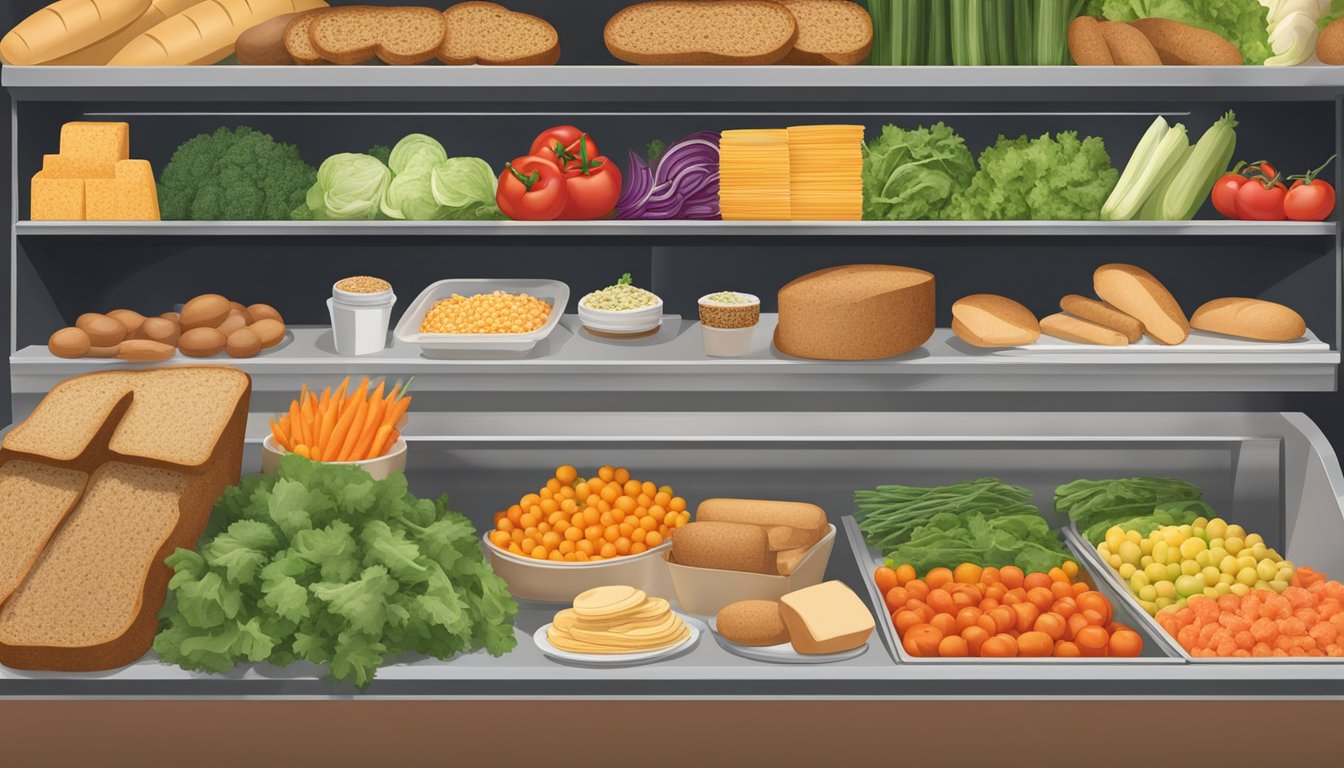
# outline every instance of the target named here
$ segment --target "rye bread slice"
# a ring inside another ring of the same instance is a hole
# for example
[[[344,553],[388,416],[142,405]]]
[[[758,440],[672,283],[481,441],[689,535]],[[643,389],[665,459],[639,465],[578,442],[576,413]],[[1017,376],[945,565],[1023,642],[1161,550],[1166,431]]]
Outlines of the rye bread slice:
[[[309,27],[309,35],[313,48],[326,60],[343,65],[359,64],[376,57],[386,63],[394,65],[410,65],[419,64],[435,58],[443,42],[446,30],[444,14],[432,8],[404,6],[391,7],[351,6],[330,9],[313,19]]]
[[[324,63],[325,59],[313,46],[310,36],[310,27],[316,17],[330,11],[329,7],[306,12],[299,14],[290,20],[286,26],[283,38],[284,46],[295,63],[308,65]]]
[[[0,605],[20,586],[60,525],[75,506],[84,490],[88,477],[84,472],[15,459],[0,466],[0,498],[5,500],[0,506]]]
[[[778,3],[766,0],[667,0],[633,4],[612,16],[604,29],[604,39],[608,49],[616,58],[635,64],[656,65],[767,65],[779,62],[789,53],[798,34],[798,25],[792,13]]]
[[[855,65],[864,62],[870,53],[873,41],[873,27],[870,15],[864,7],[850,0],[777,0],[795,16],[799,32],[792,49],[781,63],[795,65]]]
[[[497,3],[473,1],[460,3],[445,10],[446,34],[437,56],[441,62],[451,65],[553,65],[560,59],[559,36],[553,26],[543,19],[529,14],[511,11]]]

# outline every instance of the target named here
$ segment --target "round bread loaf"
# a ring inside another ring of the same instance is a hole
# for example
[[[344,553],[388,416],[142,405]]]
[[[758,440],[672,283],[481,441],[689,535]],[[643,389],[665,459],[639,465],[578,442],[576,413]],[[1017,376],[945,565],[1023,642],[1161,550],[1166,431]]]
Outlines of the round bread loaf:
[[[742,645],[760,647],[789,643],[789,635],[781,616],[778,603],[770,600],[743,600],[725,606],[716,616],[716,629],[721,636],[730,641]]]
[[[932,335],[935,322],[935,276],[922,270],[890,265],[850,265],[824,269],[801,277],[784,286],[778,293],[779,317],[774,339],[776,347],[783,353],[810,359],[835,360],[881,359],[905,353],[924,344]]]

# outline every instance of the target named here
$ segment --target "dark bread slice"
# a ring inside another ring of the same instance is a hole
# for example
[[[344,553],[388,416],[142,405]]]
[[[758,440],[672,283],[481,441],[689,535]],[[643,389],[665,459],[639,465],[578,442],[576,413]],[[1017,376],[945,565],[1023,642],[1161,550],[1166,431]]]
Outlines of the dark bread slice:
[[[407,6],[388,7],[350,6],[333,8],[314,18],[309,27],[309,37],[315,50],[326,60],[343,65],[359,64],[376,57],[386,63],[394,65],[410,65],[419,64],[434,59],[443,42],[446,30],[444,14],[432,8]]]
[[[720,64],[763,65],[778,63],[791,51],[798,34],[798,25],[792,13],[778,3],[767,0],[662,0],[631,5],[612,16],[604,30],[604,39],[608,49],[616,58],[635,64],[658,65],[716,65]]]
[[[446,32],[437,56],[441,62],[451,65],[554,65],[560,58],[559,35],[550,23],[533,15],[511,11],[495,3],[474,1],[456,4],[445,10]]]
[[[35,563],[60,525],[74,508],[84,490],[89,476],[83,472],[21,460],[12,460],[0,466],[0,497],[5,501],[0,506],[0,605],[16,590]]]
[[[328,7],[298,14],[287,23],[283,38],[284,45],[290,57],[298,64],[319,64],[325,61],[321,54],[314,48],[310,35],[310,27],[316,17],[329,11]]]
[[[873,41],[873,27],[870,15],[864,7],[850,0],[777,0],[793,14],[798,24],[798,34],[792,49],[781,63],[793,65],[855,65],[864,62],[870,53]]]

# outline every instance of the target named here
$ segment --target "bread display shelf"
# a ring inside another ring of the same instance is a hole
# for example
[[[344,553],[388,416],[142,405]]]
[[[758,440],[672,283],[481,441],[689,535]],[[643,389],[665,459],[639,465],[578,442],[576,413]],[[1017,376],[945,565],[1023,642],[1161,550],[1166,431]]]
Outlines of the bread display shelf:
[[[4,67],[0,82],[19,101],[134,98],[143,101],[332,101],[438,100],[454,95],[475,101],[506,102],[549,101],[581,96],[584,102],[659,103],[673,96],[691,96],[698,101],[773,102],[780,100],[847,101],[858,95],[887,96],[904,93],[945,100],[1030,96],[1033,101],[1096,98],[1098,90],[1128,92],[1150,99],[1187,101],[1201,94],[1223,93],[1275,100],[1333,99],[1344,93],[1344,67],[991,67],[627,66],[560,66],[500,67],[239,67]]]

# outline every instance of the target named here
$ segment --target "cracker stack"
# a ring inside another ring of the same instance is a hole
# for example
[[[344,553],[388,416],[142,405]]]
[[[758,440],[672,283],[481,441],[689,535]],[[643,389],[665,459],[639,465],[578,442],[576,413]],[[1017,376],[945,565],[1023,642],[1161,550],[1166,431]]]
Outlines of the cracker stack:
[[[791,185],[792,219],[797,220],[820,220],[857,221],[861,219],[863,202],[862,179],[864,127],[859,125],[793,126],[787,129],[790,160],[789,171]]]
[[[731,130],[722,132],[720,142],[720,201],[723,220],[788,220],[792,219],[789,132],[784,129],[765,129],[761,130]]]
[[[660,598],[650,598],[641,590],[627,586],[609,586],[588,590],[574,598],[573,608],[557,613],[548,631],[548,641],[558,649],[574,653],[593,654],[618,654],[647,652],[679,645],[689,637],[690,630],[676,613],[671,612],[669,602]]]

